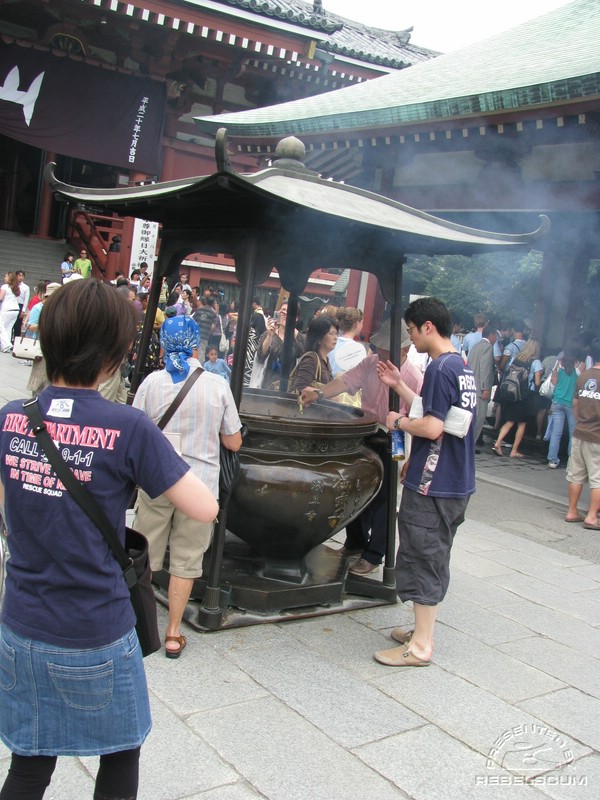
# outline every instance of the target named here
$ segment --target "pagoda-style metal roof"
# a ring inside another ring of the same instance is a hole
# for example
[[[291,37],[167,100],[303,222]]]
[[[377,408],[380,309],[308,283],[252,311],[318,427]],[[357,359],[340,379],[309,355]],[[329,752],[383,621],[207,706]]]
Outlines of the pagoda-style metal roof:
[[[211,132],[225,125],[230,136],[273,137],[380,128],[433,120],[513,110],[597,97],[600,92],[600,0],[575,0],[570,4],[486,40],[365,83],[283,104],[236,113],[195,118],[201,130]]]
[[[293,157],[304,157],[304,145],[292,136],[278,145],[279,158],[272,167],[251,175],[235,174],[227,164],[225,134],[222,130],[217,143],[217,160],[222,169],[212,175],[128,188],[94,189],[71,186],[58,181],[50,164],[46,177],[53,191],[62,198],[119,213],[163,223],[163,234],[173,239],[179,236],[187,247],[194,240],[197,247],[232,253],[252,236],[259,244],[262,262],[278,268],[283,288],[302,291],[312,271],[318,267],[351,267],[375,273],[385,289],[390,275],[406,253],[454,253],[471,254],[491,249],[528,247],[548,229],[546,218],[535,232],[514,235],[477,230],[440,219],[369,191],[323,179]]]

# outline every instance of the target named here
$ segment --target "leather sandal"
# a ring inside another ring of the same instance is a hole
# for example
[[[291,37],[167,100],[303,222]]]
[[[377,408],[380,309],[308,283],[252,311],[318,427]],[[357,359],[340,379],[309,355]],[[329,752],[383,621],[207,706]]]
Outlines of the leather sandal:
[[[390,634],[392,639],[402,644],[405,644],[409,642],[415,630],[405,630],[401,628],[394,628]]]
[[[418,667],[425,667],[431,664],[430,660],[421,659],[414,655],[407,644],[404,648],[393,648],[376,652],[374,655],[375,660],[384,665],[396,667],[407,667],[411,666]]]
[[[184,648],[186,647],[187,641],[186,637],[182,635],[177,636],[165,636],[165,652],[167,658],[175,659],[179,658]],[[174,650],[168,649],[167,650],[166,645],[169,642],[177,642],[179,645],[178,649]]]

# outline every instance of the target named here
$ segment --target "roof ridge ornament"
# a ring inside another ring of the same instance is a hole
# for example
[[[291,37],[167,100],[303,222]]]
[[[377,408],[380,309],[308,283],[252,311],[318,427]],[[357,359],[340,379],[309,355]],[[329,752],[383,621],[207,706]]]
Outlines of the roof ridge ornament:
[[[306,156],[306,148],[303,142],[298,138],[294,136],[288,136],[278,142],[275,149],[275,154],[271,164],[276,168],[306,173],[317,174],[304,165],[304,160]]]
[[[215,140],[215,159],[218,171],[223,172],[236,173],[231,163],[227,149],[227,129],[223,127],[218,129]]]

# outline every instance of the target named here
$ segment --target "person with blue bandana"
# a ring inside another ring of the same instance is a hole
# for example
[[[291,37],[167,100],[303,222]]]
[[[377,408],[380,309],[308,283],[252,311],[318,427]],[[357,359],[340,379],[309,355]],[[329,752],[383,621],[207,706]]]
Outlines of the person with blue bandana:
[[[219,479],[219,445],[237,452],[241,446],[241,423],[229,385],[219,376],[203,370],[198,359],[200,340],[200,326],[189,316],[175,316],[166,319],[161,329],[160,339],[165,368],[149,375],[140,386],[133,402],[134,407],[142,410],[155,423],[159,422],[188,380],[193,380],[197,370],[201,373],[164,429],[195,475],[203,480],[217,499]],[[167,658],[178,658],[186,645],[186,637],[181,634],[181,622],[195,579],[202,575],[202,560],[212,538],[213,523],[199,523],[181,514],[164,495],[152,500],[145,492],[139,491],[135,527],[148,538],[152,571],[162,570],[167,544],[169,548],[169,622],[166,630],[165,647]]]

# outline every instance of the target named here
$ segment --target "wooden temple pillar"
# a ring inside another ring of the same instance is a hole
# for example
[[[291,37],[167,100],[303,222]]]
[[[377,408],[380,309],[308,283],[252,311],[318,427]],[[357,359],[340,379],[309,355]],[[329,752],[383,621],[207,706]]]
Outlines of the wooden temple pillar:
[[[40,202],[37,226],[37,236],[41,238],[50,238],[50,231],[52,208],[54,200],[52,191],[49,185],[45,181],[41,183],[40,192]],[[53,152],[45,152],[44,166],[52,162],[56,162],[58,156]]]
[[[591,256],[588,244],[584,242],[577,247],[571,249],[567,252],[554,247],[548,247],[544,254],[537,299],[534,326],[534,336],[540,340],[546,351],[559,352],[567,341],[579,332],[582,319],[582,307],[588,281],[589,264]]]

